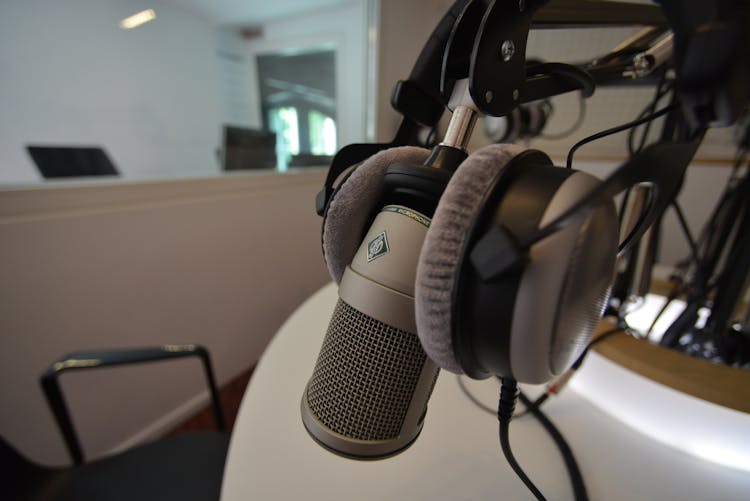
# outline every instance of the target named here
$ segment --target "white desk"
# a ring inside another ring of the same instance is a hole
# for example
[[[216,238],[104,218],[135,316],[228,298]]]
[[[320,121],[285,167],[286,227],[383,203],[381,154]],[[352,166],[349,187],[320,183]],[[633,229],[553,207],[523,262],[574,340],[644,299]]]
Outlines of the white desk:
[[[224,475],[222,501],[323,499],[328,500],[524,500],[533,498],[503,459],[498,443],[496,418],[472,404],[460,390],[455,375],[442,371],[432,397],[422,434],[411,448],[394,458],[365,462],[345,459],[324,450],[311,439],[302,425],[299,407],[303,390],[312,371],[336,298],[336,288],[329,284],[301,305],[278,332],[257,367],[245,395],[235,425]],[[606,415],[569,387],[562,395],[549,401],[543,408],[565,436],[575,454],[592,500],[750,500],[750,474],[708,462],[657,443]],[[531,416],[512,421],[510,438],[518,460],[549,500],[574,499],[559,451],[542,428]],[[493,408],[496,404],[496,381],[467,382],[473,393]]]

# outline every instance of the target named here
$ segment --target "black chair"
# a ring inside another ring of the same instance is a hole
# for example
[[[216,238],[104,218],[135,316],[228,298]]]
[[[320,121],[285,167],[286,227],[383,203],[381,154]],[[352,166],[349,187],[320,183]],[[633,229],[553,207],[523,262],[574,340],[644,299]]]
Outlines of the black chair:
[[[95,500],[194,500],[199,501],[218,500],[229,439],[225,426],[209,356],[205,348],[195,345],[169,345],[164,347],[127,349],[73,353],[57,361],[45,371],[40,380],[45,395],[62,434],[73,462],[69,468],[48,468],[33,464],[0,438],[0,471],[6,480],[0,483],[0,498],[14,500],[58,500],[62,501]],[[201,358],[211,395],[218,430],[187,433],[132,448],[122,453],[89,462],[84,461],[83,453],[58,382],[58,377],[64,372],[187,357],[194,356]]]

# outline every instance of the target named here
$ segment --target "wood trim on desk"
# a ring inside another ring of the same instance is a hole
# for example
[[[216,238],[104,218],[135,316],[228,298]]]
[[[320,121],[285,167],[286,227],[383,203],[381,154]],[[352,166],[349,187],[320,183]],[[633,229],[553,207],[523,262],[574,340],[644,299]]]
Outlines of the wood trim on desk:
[[[649,292],[655,294],[663,296],[667,298],[672,291],[674,287],[674,283],[668,280],[653,278],[650,283]]]
[[[713,363],[700,359],[638,339],[622,332],[613,335],[593,347],[596,352],[623,367],[663,385],[700,399],[745,413],[750,413],[750,370],[740,369]],[[595,334],[595,337],[614,327],[611,323],[602,320]]]

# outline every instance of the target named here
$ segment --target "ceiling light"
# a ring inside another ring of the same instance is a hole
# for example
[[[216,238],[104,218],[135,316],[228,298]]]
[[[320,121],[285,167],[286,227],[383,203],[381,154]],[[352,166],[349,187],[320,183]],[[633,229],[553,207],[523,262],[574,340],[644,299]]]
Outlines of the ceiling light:
[[[131,29],[139,26],[152,20],[156,18],[155,10],[151,9],[147,9],[137,13],[124,19],[120,21],[119,26],[123,29]]]

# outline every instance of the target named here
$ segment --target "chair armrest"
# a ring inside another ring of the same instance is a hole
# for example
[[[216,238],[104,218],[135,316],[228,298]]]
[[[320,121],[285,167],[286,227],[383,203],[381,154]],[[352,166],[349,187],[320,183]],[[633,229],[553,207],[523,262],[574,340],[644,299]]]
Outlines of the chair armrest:
[[[40,377],[40,383],[48,403],[63,437],[74,464],[82,464],[84,460],[81,446],[70,416],[67,405],[58,381],[59,376],[66,372],[92,369],[122,365],[135,364],[190,357],[200,357],[211,396],[213,409],[218,430],[225,431],[224,419],[209,354],[205,347],[193,344],[185,345],[167,345],[155,347],[144,347],[73,352],[59,359],[50,365]]]

